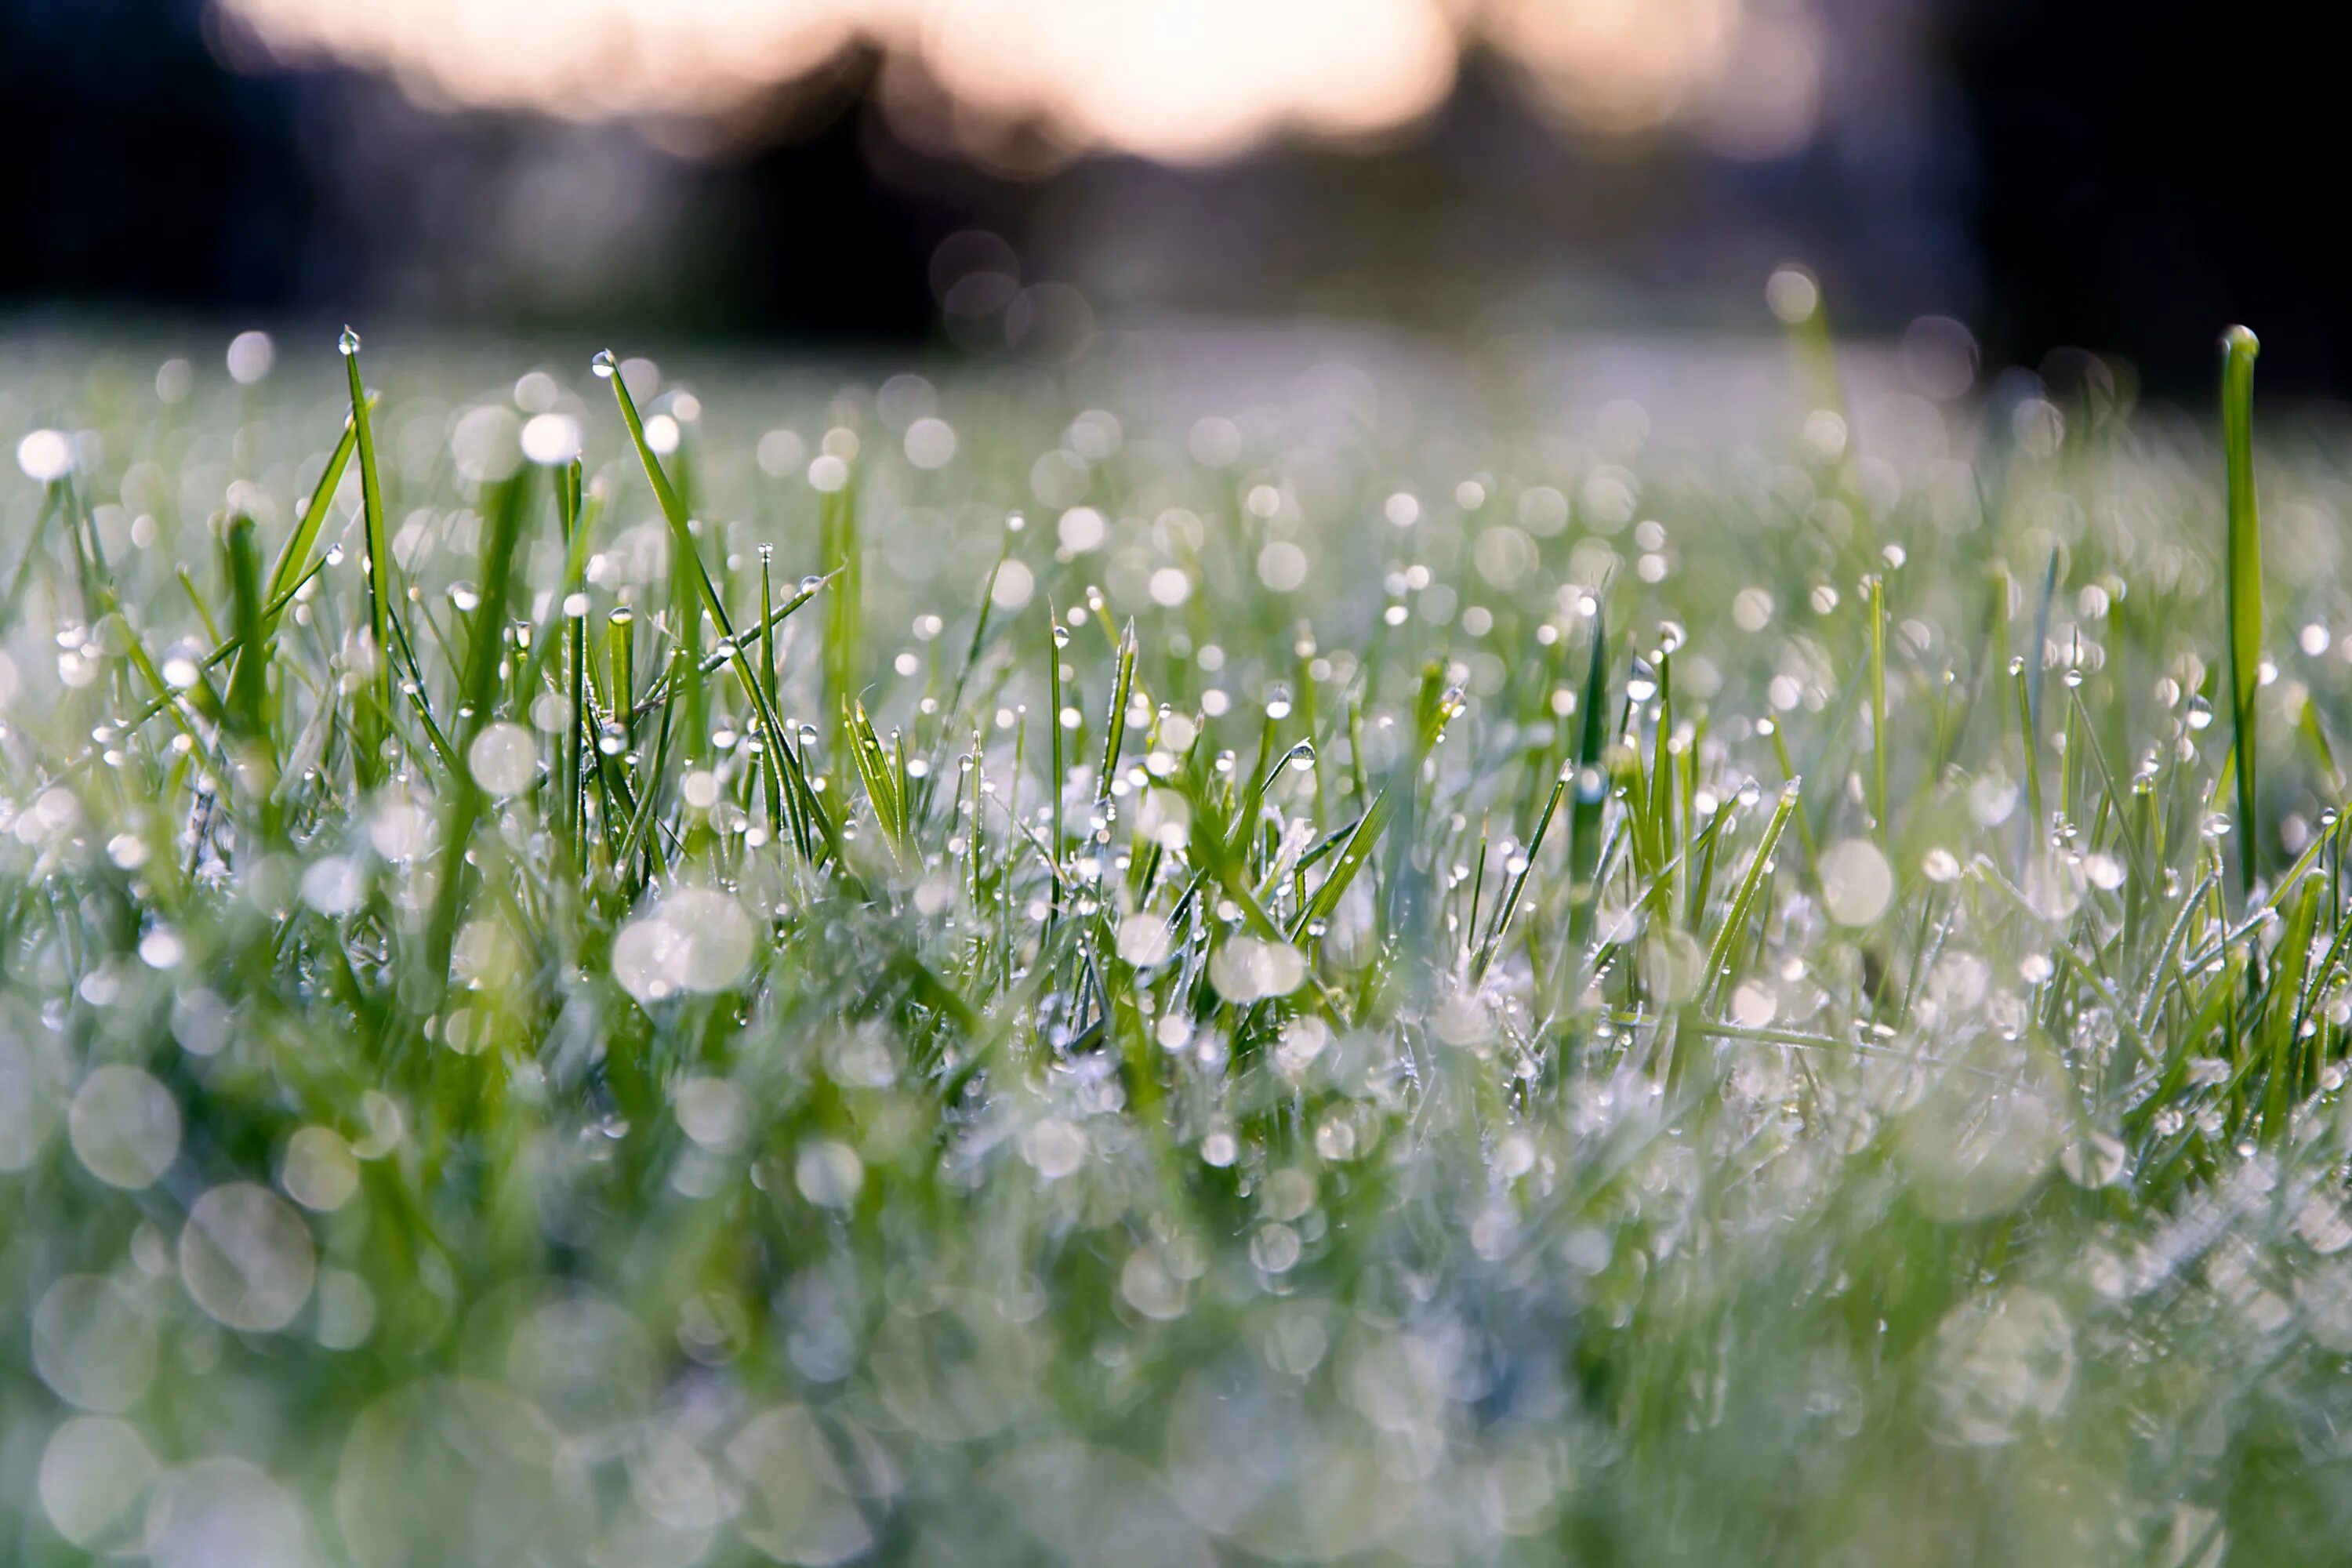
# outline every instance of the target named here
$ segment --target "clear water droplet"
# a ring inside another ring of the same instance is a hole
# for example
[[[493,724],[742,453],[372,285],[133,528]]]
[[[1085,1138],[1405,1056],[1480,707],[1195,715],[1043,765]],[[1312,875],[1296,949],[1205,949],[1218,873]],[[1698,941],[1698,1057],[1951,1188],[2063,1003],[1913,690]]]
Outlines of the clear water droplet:
[[[617,371],[617,362],[612,351],[605,349],[597,352],[592,360],[592,368],[595,375],[601,379],[610,379]]]
[[[354,329],[347,325],[342,329],[338,341],[339,353],[347,357],[355,354],[361,347],[362,340]]]

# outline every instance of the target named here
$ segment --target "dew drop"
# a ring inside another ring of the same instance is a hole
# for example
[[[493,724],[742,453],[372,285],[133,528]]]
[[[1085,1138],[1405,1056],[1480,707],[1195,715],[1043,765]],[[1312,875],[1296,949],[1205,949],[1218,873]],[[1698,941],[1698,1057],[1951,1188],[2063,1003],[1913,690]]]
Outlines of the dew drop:
[[[1875,846],[1864,839],[1848,839],[1828,848],[1822,857],[1820,870],[1824,902],[1831,918],[1841,925],[1858,928],[1874,924],[1887,908],[1895,890],[1892,874],[1885,858]]]

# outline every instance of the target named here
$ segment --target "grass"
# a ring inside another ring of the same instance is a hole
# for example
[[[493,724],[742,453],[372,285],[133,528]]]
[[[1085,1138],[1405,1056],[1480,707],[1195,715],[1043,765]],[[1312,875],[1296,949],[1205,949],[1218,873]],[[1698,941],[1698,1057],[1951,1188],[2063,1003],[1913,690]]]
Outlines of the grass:
[[[2324,423],[2267,426],[2257,533],[2250,333],[2226,339],[2220,423],[2118,404],[2109,384],[1904,415],[1888,442],[1805,290],[1787,317],[1800,413],[1756,407],[1739,440],[1681,440],[1628,405],[1525,412],[1496,374],[1489,405],[1397,418],[1317,403],[1172,409],[1150,379],[971,371],[782,400],[762,374],[679,384],[613,355],[526,374],[452,356],[286,344],[275,381],[164,404],[119,349],[0,383],[0,419],[27,440],[0,510],[0,1558],[47,1565],[143,1551],[155,1564],[1210,1562],[2305,1563],[2346,1556],[2352,1299],[2344,1082],[2352,972],[2335,737],[2351,721],[2336,520],[2352,502]]]

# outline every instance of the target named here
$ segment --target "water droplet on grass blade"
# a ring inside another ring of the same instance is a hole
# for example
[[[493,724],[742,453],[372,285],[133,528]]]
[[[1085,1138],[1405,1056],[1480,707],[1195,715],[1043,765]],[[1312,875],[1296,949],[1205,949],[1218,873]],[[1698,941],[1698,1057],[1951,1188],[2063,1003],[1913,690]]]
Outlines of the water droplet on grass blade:
[[[2128,1158],[2126,1147],[2114,1134],[2094,1129],[2068,1141],[2059,1151],[2058,1162],[2063,1173],[2076,1185],[2094,1190],[2114,1184],[2122,1179]]]
[[[1778,1001],[1771,988],[1763,983],[1751,980],[1741,984],[1733,992],[1730,1005],[1731,1021],[1742,1027],[1759,1029],[1769,1026],[1777,1016]]]
[[[301,1508],[278,1482],[243,1459],[207,1458],[166,1472],[154,1481],[145,1514],[145,1550],[152,1568],[301,1568],[315,1562]]]
[[[156,1461],[134,1426],[104,1416],[79,1416],[63,1423],[51,1436],[42,1453],[37,1481],[42,1508],[59,1534],[75,1544],[103,1557],[143,1555],[137,1503],[157,1472]]]
[[[69,1140],[76,1154],[89,1172],[110,1186],[133,1191],[147,1187],[160,1178],[176,1157],[182,1140],[182,1117],[170,1091],[153,1077],[137,1068],[118,1064],[99,1068],[86,1079],[73,1100],[68,1118]]]
[[[210,1316],[230,1328],[251,1331],[273,1331],[287,1326],[309,1298],[315,1277],[315,1257],[310,1230],[293,1207],[267,1188],[247,1182],[215,1187],[198,1199],[183,1231],[179,1247],[180,1272],[190,1297]]]
[[[20,468],[27,477],[39,483],[52,483],[65,477],[73,468],[73,445],[63,433],[54,429],[37,429],[24,437],[17,446],[17,458]]]
[[[581,430],[577,421],[565,414],[543,413],[534,416],[521,427],[520,446],[525,457],[534,463],[546,466],[566,463],[580,454],[581,447]]]
[[[609,379],[617,373],[618,362],[611,350],[604,349],[597,352],[592,358],[592,370],[599,379]]]
[[[713,993],[732,985],[751,961],[757,937],[740,904],[724,892],[689,888],[670,895],[651,913],[625,925],[614,942],[611,962],[614,978],[643,1005],[683,993]]]
[[[2073,1329],[2064,1310],[2051,1296],[2018,1286],[1997,1297],[1967,1302],[1948,1315],[1937,1331],[1935,1350],[1937,1391],[1941,1407],[1938,1436],[1967,1447],[2005,1444],[2019,1436],[2028,1422],[2055,1415],[2069,1393],[2076,1364]]]
[[[58,1397],[81,1409],[108,1415],[131,1410],[147,1395],[158,1365],[158,1331],[145,1301],[120,1279],[92,1274],[67,1274],[47,1287],[32,1310],[29,1339],[33,1369]]]
[[[487,727],[474,741],[467,751],[467,763],[475,781],[491,795],[503,796],[518,794],[529,786],[537,777],[537,744],[530,733],[519,724],[500,721]]]
[[[1824,904],[1832,919],[1843,925],[1858,928],[1874,924],[1886,910],[1895,890],[1891,868],[1876,846],[1864,839],[1847,839],[1826,849],[1821,858],[1820,872]]]
[[[1227,942],[1210,960],[1209,972],[1212,986],[1227,1001],[1241,1005],[1292,993],[1306,980],[1304,957],[1289,944],[1241,935]]]
[[[338,345],[339,353],[347,358],[356,353],[362,346],[361,337],[353,328],[346,325],[339,335]]]
[[[1939,1220],[1970,1220],[2005,1212],[2025,1197],[2039,1182],[2073,1129],[2072,1091],[2048,1043],[2035,1036],[2011,1037],[1985,1028],[1934,1061],[1921,1095],[1903,1114],[1896,1126],[1896,1149],[1918,1207]]]
[[[808,1201],[820,1207],[845,1209],[855,1202],[863,1182],[865,1164],[856,1151],[845,1142],[820,1138],[803,1144],[795,1158],[794,1184]]]
[[[289,1142],[279,1177],[289,1194],[304,1206],[322,1213],[338,1209],[356,1193],[360,1180],[359,1163],[348,1142],[331,1129],[316,1125],[300,1128]]]

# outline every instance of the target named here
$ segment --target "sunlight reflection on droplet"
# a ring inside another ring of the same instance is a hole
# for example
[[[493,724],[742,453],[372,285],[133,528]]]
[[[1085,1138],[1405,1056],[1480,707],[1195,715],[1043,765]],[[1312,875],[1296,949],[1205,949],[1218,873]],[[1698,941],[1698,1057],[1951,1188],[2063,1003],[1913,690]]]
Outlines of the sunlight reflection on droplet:
[[[27,477],[39,483],[50,483],[64,478],[73,468],[73,449],[71,440],[61,431],[45,428],[36,430],[22,437],[16,450],[18,466]]]
[[[320,913],[334,918],[351,914],[359,908],[365,895],[366,879],[359,865],[346,858],[328,857],[312,863],[304,872],[300,886],[303,901]]]
[[[1893,875],[1885,858],[1876,846],[1864,839],[1850,838],[1826,847],[1822,854],[1820,875],[1824,904],[1831,917],[1843,926],[1863,927],[1874,923],[1885,910],[1894,894]]]
[[[1171,950],[1171,938],[1165,920],[1156,915],[1138,914],[1124,918],[1118,929],[1117,952],[1122,961],[1139,969],[1149,969],[1166,962]]]
[[[2093,1190],[2116,1184],[2123,1179],[2128,1158],[2127,1149],[2113,1133],[2093,1129],[2067,1140],[2059,1150],[2058,1163],[2068,1179],[2079,1186]]]
[[[166,1473],[153,1483],[146,1521],[147,1550],[152,1568],[309,1568],[311,1559],[308,1532],[298,1505],[276,1481],[244,1459],[207,1458]]]
[[[1304,957],[1289,944],[1247,936],[1236,936],[1223,944],[1210,961],[1209,971],[1212,986],[1228,1002],[1245,1004],[1269,997],[1286,995],[1297,989],[1307,977]]]
[[[1962,1220],[2004,1212],[2023,1198],[2041,1180],[2069,1132],[2068,1091],[2047,1045],[2032,1036],[2010,1037],[1984,1028],[1938,1059],[1918,1100],[1903,1114],[1897,1128],[1897,1152],[1921,1209],[1941,1219]]]
[[[183,1124],[178,1106],[163,1085],[142,1069],[116,1064],[96,1069],[77,1092],[68,1118],[69,1138],[77,1156],[92,1173],[110,1185],[129,1190],[144,1188],[161,1177],[179,1152]]]
[[[467,763],[475,780],[483,789],[497,796],[519,795],[535,782],[538,772],[537,743],[529,731],[520,724],[503,721],[487,726],[467,749]]]
[[[314,1125],[299,1129],[289,1141],[282,1163],[281,1184],[297,1204],[317,1212],[331,1212],[342,1206],[356,1193],[360,1180],[359,1163],[347,1141],[331,1128]]]
[[[30,1340],[33,1367],[58,1397],[80,1409],[115,1415],[133,1409],[146,1396],[159,1364],[159,1331],[151,1311],[114,1278],[80,1273],[58,1279],[43,1292],[32,1313]]]
[[[1087,1150],[1087,1138],[1079,1129],[1058,1118],[1045,1118],[1025,1128],[1019,1142],[1023,1158],[1045,1181],[1055,1181],[1075,1172],[1084,1162]]]
[[[992,602],[999,610],[1016,611],[1027,605],[1034,592],[1034,577],[1029,567],[1018,560],[1006,560],[998,572],[991,594]]]
[[[566,1545],[586,1524],[563,1489],[571,1477],[561,1433],[541,1409],[514,1391],[470,1378],[429,1377],[397,1389],[369,1405],[352,1424],[341,1452],[334,1489],[334,1518],[358,1568],[422,1568],[425,1564],[552,1563],[580,1560]],[[473,1506],[427,1506],[427,1500],[473,1500]]]
[[[680,1085],[673,1095],[673,1112],[684,1131],[697,1143],[718,1152],[732,1148],[742,1135],[747,1111],[741,1092],[722,1078],[697,1077]]]
[[[183,1230],[179,1250],[180,1271],[189,1294],[206,1313],[230,1328],[270,1332],[287,1326],[309,1298],[314,1279],[315,1258],[310,1230],[292,1206],[268,1189],[249,1183],[234,1183],[213,1188],[197,1200]]]
[[[37,1481],[42,1508],[58,1532],[77,1546],[106,1556],[138,1554],[144,1525],[140,1501],[159,1467],[136,1426],[103,1416],[79,1416],[60,1424],[43,1450]]]
[[[845,1208],[855,1202],[864,1180],[864,1165],[856,1152],[846,1144],[834,1140],[817,1139],[803,1142],[794,1159],[794,1184],[810,1203],[825,1208]]]
[[[946,421],[933,416],[916,419],[908,428],[902,443],[908,462],[919,469],[934,470],[945,468],[955,458],[959,444],[956,430]]]
[[[522,426],[520,444],[523,453],[531,462],[541,465],[555,465],[566,462],[580,454],[582,437],[578,421],[566,415],[556,413],[540,413]]]
[[[247,331],[236,334],[228,345],[226,363],[231,378],[240,385],[254,385],[268,376],[274,363],[274,344],[268,333],[258,331]]]
[[[737,1528],[745,1542],[775,1561],[814,1568],[829,1568],[864,1554],[874,1542],[873,1531],[847,1491],[847,1484],[825,1435],[805,1408],[793,1405],[763,1411],[746,1423],[725,1447],[726,1462],[750,1489],[744,1514]]]
[[[2071,1387],[2075,1369],[2074,1331],[2063,1308],[2047,1294],[2017,1286],[1998,1296],[1966,1302],[1948,1315],[1937,1331],[1935,1345],[1937,1392],[1941,1405],[1940,1437],[1969,1447],[2003,1444],[2017,1438],[2030,1421],[2055,1416]]]
[[[1763,1028],[1769,1026],[1777,1015],[1777,999],[1769,986],[1753,980],[1740,984],[1732,994],[1730,1010],[1732,1021],[1747,1028]]]

